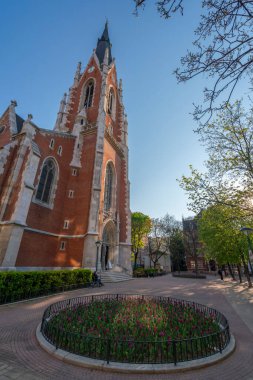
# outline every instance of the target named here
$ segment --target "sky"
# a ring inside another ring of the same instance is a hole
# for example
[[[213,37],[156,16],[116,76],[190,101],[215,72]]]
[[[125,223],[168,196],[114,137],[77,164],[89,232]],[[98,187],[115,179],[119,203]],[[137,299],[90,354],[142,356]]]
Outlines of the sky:
[[[131,184],[131,210],[142,212],[152,217],[161,217],[168,213],[179,219],[193,214],[187,208],[187,197],[180,188],[177,181],[183,174],[189,175],[189,163],[201,171],[206,157],[204,149],[198,141],[198,137],[193,131],[197,126],[192,117],[193,103],[202,104],[202,91],[206,84],[205,77],[199,77],[185,84],[178,84],[173,72],[180,64],[180,58],[191,48],[194,37],[194,30],[198,24],[201,9],[199,0],[187,1],[183,18],[179,14],[168,21],[160,18],[155,8],[153,0],[149,0],[145,9],[138,17],[133,15],[134,5],[133,0],[0,0],[0,12],[1,16],[0,31],[1,52],[0,75],[0,115],[8,106],[11,99],[17,100],[18,106],[16,112],[25,119],[30,112],[36,125],[42,128],[53,129],[62,96],[72,84],[77,64],[80,60],[85,68],[103,30],[107,18],[109,23],[109,33],[112,46],[112,54],[116,59],[117,76],[123,80],[123,95],[129,126],[129,176]]]

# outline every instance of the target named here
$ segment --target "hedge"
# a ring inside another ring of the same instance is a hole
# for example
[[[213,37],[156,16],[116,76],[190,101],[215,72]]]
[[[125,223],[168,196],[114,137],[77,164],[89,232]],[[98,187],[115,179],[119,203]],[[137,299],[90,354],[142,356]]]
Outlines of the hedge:
[[[30,298],[42,295],[46,295],[54,292],[67,290],[75,288],[85,287],[92,281],[92,272],[88,269],[76,269],[74,270],[61,270],[39,271],[28,271],[24,272],[8,271],[0,272],[0,303],[12,302],[18,300]]]
[[[150,277],[148,276],[152,277],[157,275],[158,273],[158,269],[152,268],[147,268],[145,269],[141,267],[141,268],[134,269],[133,274],[134,277]]]
[[[195,278],[200,279],[205,279],[206,277],[206,275],[202,274],[191,273],[187,272],[175,273],[176,272],[172,273],[173,277],[190,278],[197,279]]]

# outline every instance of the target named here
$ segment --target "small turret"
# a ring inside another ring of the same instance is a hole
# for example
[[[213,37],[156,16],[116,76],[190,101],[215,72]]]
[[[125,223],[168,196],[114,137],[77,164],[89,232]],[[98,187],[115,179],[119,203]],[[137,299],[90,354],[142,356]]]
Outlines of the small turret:
[[[74,79],[74,86],[77,86],[79,82],[81,71],[81,62],[78,62],[78,63]]]
[[[17,105],[17,104],[16,100],[11,100],[11,103],[9,107],[9,118],[11,134],[16,134],[18,132],[17,128],[16,115],[15,108]]]
[[[57,115],[57,119],[55,125],[54,130],[61,130],[61,125],[63,120],[63,116],[65,112],[66,102],[67,98],[67,94],[65,92],[64,95],[60,103],[59,111]]]

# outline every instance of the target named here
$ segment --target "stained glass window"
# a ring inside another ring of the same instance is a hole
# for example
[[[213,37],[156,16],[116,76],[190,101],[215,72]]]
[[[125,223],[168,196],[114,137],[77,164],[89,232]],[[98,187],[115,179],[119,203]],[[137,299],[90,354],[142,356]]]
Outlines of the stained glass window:
[[[51,159],[47,159],[43,167],[40,179],[38,186],[36,195],[36,199],[39,200],[44,203],[48,203],[49,205],[50,200],[50,196],[52,192],[52,189],[54,181],[56,170],[54,161]]]

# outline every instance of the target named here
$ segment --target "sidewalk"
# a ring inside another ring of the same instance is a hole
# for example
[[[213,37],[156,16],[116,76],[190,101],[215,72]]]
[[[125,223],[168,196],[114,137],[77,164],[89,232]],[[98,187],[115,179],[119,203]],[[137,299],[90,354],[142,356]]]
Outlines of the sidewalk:
[[[244,281],[241,285],[239,282],[232,281],[226,278],[223,284],[224,293],[229,302],[251,331],[253,334],[253,288],[248,289],[248,283]]]
[[[0,306],[0,380],[14,379],[23,380],[117,380],[178,380],[253,380],[253,314],[252,291],[227,280],[223,282],[212,277],[205,280],[174,278],[170,275],[154,278],[140,279],[114,284],[108,284],[101,288],[82,289],[54,296],[11,305]],[[39,346],[35,336],[36,329],[41,320],[45,308],[56,301],[89,294],[109,294],[107,293],[140,294],[149,294],[176,297],[201,303],[217,309],[228,318],[232,333],[236,340],[236,350],[230,357],[216,365],[201,369],[178,374],[142,375],[111,373],[77,367],[63,362],[52,357]]]

